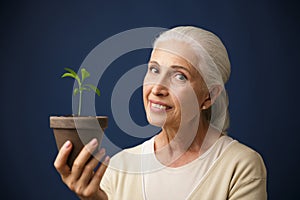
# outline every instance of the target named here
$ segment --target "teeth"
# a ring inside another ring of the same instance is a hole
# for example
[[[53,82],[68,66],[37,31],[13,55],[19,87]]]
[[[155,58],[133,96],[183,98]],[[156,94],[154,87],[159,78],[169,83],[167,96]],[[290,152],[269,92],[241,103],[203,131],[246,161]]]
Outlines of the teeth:
[[[152,107],[160,109],[164,109],[165,111],[166,108],[167,107],[159,104],[152,103]]]

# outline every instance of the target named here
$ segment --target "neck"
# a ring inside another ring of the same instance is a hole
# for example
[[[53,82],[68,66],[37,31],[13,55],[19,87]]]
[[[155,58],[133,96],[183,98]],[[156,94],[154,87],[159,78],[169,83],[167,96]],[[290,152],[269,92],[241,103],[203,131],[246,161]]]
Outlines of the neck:
[[[209,127],[209,121],[196,119],[184,124],[179,127],[164,126],[160,134],[159,133],[155,139],[154,147],[156,154],[159,160],[164,164],[169,165],[175,161],[179,158],[187,156],[189,157],[188,160],[190,160],[192,155],[192,160],[198,157],[204,153],[220,136],[219,132]],[[195,123],[196,120],[199,123]]]

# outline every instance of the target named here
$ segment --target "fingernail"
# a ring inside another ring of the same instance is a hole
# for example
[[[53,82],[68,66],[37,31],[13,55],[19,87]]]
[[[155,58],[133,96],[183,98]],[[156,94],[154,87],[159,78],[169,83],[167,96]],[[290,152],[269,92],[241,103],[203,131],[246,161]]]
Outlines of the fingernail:
[[[103,148],[101,148],[99,152],[102,154],[106,154],[105,153],[106,150]]]
[[[95,138],[91,140],[90,143],[92,146],[96,146],[97,144],[98,143],[96,138]]]
[[[104,160],[105,164],[106,162],[107,164],[110,159],[109,155],[108,157],[107,155]]]
[[[65,142],[64,146],[65,148],[69,148],[71,144],[71,142],[69,140]]]

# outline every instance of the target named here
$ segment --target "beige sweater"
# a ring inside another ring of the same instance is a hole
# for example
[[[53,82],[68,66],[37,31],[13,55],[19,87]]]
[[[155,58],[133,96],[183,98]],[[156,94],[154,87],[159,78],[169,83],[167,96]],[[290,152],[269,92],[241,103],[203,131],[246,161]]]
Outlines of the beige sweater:
[[[265,166],[261,157],[259,154],[248,147],[234,140],[223,152],[205,175],[198,186],[189,197],[188,200],[227,200],[225,199],[234,200],[240,199],[243,200],[262,200],[267,199],[266,184],[266,171]],[[108,168],[101,182],[100,186],[107,194],[110,200],[143,200],[144,198],[142,179],[142,175],[139,173],[127,173],[125,169],[132,169],[132,165],[137,165],[137,163],[132,162],[128,162],[128,158],[121,153],[111,159],[111,163],[117,162],[122,167],[122,171],[113,169],[113,167]],[[129,152],[132,154],[139,154],[142,150],[140,144],[139,146],[123,151],[124,152]]]

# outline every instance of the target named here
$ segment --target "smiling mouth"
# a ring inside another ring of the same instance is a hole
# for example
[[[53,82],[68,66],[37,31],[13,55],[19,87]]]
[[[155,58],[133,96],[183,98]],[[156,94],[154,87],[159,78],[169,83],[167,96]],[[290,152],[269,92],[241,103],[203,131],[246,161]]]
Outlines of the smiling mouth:
[[[156,110],[165,111],[171,109],[172,107],[165,105],[160,104],[158,103],[150,102],[150,104],[151,108]]]

